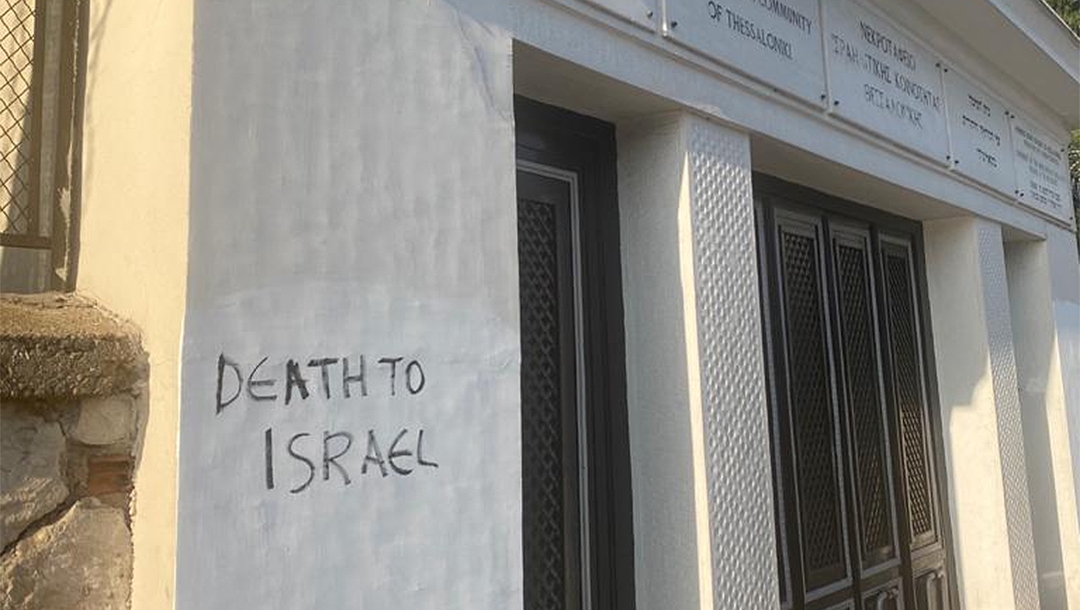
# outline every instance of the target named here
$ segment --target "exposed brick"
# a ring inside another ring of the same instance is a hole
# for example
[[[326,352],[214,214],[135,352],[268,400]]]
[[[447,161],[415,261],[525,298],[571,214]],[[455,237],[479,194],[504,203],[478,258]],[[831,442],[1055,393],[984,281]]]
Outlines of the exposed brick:
[[[128,493],[132,487],[132,458],[127,455],[99,455],[89,457],[87,463],[87,493],[92,496],[101,496],[118,493]]]

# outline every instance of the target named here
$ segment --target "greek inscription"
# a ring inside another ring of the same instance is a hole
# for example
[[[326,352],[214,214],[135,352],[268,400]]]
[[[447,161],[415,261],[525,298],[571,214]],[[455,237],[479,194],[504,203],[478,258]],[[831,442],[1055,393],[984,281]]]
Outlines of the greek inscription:
[[[899,61],[901,66],[914,70],[916,66],[913,54],[879,31],[860,21],[863,42],[871,44],[875,50],[886,54],[885,58],[878,56],[874,52],[861,50],[856,44],[835,33],[829,35],[832,54],[840,58],[843,64],[857,66],[878,84],[863,83],[864,100],[871,105],[919,129],[925,129],[924,111],[940,112],[943,103],[941,96],[904,73],[898,71],[889,62],[889,58]]]
[[[864,87],[864,93],[866,101],[872,105],[885,111],[890,114],[907,122],[916,127],[923,129],[923,112],[895,99],[887,95],[886,92],[871,85],[867,84]]]
[[[862,37],[865,42],[878,49],[887,56],[891,56],[912,71],[916,71],[917,67],[915,56],[912,52],[895,41],[887,35],[865,22],[860,20],[859,27]]]
[[[844,58],[848,63],[859,64],[861,54],[856,47],[837,34],[831,34],[832,45],[833,53]]]

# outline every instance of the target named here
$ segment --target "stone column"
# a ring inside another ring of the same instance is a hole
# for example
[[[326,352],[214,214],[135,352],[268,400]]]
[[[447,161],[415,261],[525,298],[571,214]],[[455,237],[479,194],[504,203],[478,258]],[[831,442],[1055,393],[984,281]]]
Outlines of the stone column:
[[[956,218],[925,223],[925,243],[928,282],[948,480],[959,593],[963,608],[1039,608],[1019,396],[1001,230],[997,224],[976,218]]]
[[[773,518],[772,485],[761,334],[749,140],[747,134],[680,112],[619,126],[621,224],[627,344],[628,402],[633,463],[636,579],[638,607],[771,609],[779,605]]]

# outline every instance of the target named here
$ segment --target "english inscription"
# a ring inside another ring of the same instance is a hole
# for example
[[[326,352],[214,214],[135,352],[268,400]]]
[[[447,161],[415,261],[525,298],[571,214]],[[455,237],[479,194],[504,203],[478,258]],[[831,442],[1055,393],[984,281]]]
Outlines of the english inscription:
[[[314,483],[320,482],[332,484],[332,478],[340,486],[350,486],[356,476],[376,475],[385,478],[392,476],[409,476],[419,468],[438,468],[439,464],[424,456],[425,429],[413,431],[403,428],[380,441],[375,429],[368,429],[362,438],[365,449],[361,451],[353,433],[345,430],[323,430],[317,433],[303,431],[285,435],[286,440],[275,442],[275,430],[271,427],[264,430],[264,473],[266,490],[274,490],[277,486],[277,462],[287,457],[294,473],[286,485],[290,494],[302,493]]]
[[[667,7],[669,20],[667,35],[673,40],[697,52],[745,73],[785,92],[815,104],[821,104],[824,94],[824,62],[820,42],[820,27],[817,0],[669,0]]]
[[[268,355],[247,365],[221,352],[217,358],[214,410],[217,417],[229,417],[238,408],[262,408],[278,406],[295,410],[308,401],[320,403],[327,411],[348,408],[350,403],[379,398],[384,401],[420,399],[428,385],[425,369],[421,360],[400,355],[364,355],[271,359]],[[266,491],[285,490],[289,494],[301,494],[318,484],[345,487],[360,478],[371,476],[378,478],[406,477],[422,471],[434,471],[440,466],[430,453],[431,432],[422,427],[414,428],[350,430],[320,426],[313,429],[283,431],[281,426],[267,426],[260,433],[264,483]],[[317,420],[319,411],[311,411],[312,418]]]
[[[1069,181],[1065,166],[1065,145],[1057,142],[1034,124],[1022,117],[1015,117],[1012,121],[1012,137],[1017,173],[1017,198],[1026,205],[1067,221],[1071,215],[1071,206],[1067,205],[1069,193]]]

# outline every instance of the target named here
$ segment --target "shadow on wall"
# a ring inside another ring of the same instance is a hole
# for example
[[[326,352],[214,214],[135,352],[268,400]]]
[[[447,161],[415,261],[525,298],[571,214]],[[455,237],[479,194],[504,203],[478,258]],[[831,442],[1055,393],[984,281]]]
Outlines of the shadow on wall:
[[[1027,594],[1039,596],[1042,608],[1065,608],[1066,593],[1057,513],[1052,510],[1037,510],[1035,505],[1057,507],[1049,450],[1051,439],[1045,418],[1024,409],[1042,409],[1050,377],[1051,353],[1025,354],[1029,361],[1023,363],[1029,376],[1019,379],[1008,375],[1007,365],[996,371],[993,363],[1016,361],[1010,343],[991,340],[988,349],[960,354],[955,348],[940,349],[954,333],[934,331],[937,339],[936,360],[946,363],[946,371],[938,368],[938,396],[940,403],[943,450],[947,465],[946,488],[958,590],[965,601],[978,607],[992,602],[981,565],[989,558],[1007,556],[1011,586],[1019,608]],[[1009,408],[1009,383],[1016,383],[1019,419],[1013,427],[1006,421],[1009,414],[998,412]],[[1011,494],[1022,493],[1022,501],[1029,507],[1030,521],[1024,524],[1024,514],[1016,514]],[[1035,557],[1024,558],[1028,526],[1035,545]],[[1038,591],[1028,591],[1026,582],[1038,586]]]
[[[1026,473],[1032,512],[1032,532],[1041,606],[1043,610],[1063,609],[1068,608],[1062,544],[1062,529],[1059,523],[1058,498],[1051,448],[1056,445],[1051,434],[1047,410],[1048,390],[1049,384],[1054,382],[1051,363],[1057,343],[1055,338],[1049,349],[1026,355],[1027,362],[1017,364],[1017,380],[1022,418]]]

